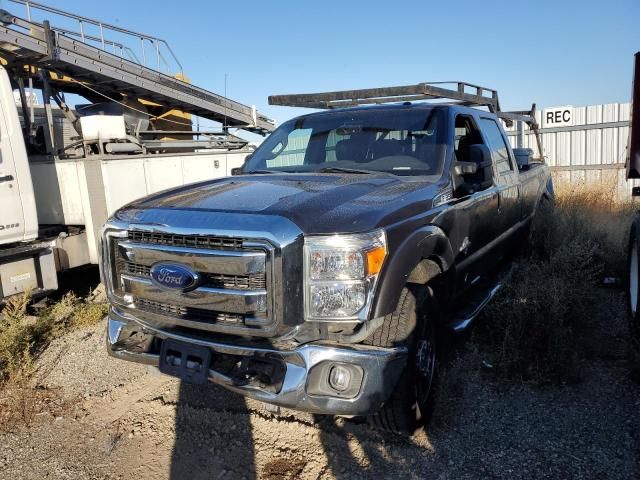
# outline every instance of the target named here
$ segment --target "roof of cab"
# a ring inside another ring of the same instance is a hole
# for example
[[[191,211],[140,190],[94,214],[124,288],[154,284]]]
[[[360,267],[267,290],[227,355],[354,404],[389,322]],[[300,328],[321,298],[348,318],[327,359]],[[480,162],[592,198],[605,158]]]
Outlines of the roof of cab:
[[[308,113],[296,117],[293,119],[299,119],[311,116],[326,115],[331,115],[337,113],[365,111],[380,110],[380,111],[409,109],[414,110],[428,110],[436,108],[450,110],[457,112],[475,112],[490,115],[494,115],[487,110],[481,110],[476,107],[467,106],[456,103],[451,103],[405,102],[400,103],[388,103],[382,104],[360,105],[351,107],[320,110]]]

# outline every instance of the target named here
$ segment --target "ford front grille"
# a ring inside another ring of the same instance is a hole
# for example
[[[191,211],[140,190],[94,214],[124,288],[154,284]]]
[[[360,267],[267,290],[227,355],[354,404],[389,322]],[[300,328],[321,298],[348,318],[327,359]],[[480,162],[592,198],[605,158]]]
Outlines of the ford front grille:
[[[119,305],[126,308],[142,321],[161,328],[185,328],[215,332],[236,334],[270,336],[275,329],[276,319],[274,312],[272,285],[272,260],[275,249],[269,242],[260,240],[204,235],[187,235],[151,232],[130,231],[124,236],[108,236],[113,297]],[[189,289],[167,288],[154,282],[152,266],[159,264],[180,265],[194,273],[198,280],[194,287]]]

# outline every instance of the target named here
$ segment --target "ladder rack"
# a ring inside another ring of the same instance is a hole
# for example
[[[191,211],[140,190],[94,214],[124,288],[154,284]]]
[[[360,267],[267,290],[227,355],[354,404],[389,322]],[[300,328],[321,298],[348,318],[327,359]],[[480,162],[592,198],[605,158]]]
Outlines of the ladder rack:
[[[269,96],[269,105],[325,109],[331,109],[374,104],[436,100],[448,100],[460,105],[480,107],[485,107],[504,121],[510,127],[514,121],[526,123],[533,130],[537,140],[539,151],[542,152],[542,144],[538,126],[535,117],[535,103],[530,111],[505,112],[501,110],[497,90],[484,87],[461,81],[450,81],[446,82],[426,82],[413,85],[327,92],[303,94],[290,94]]]
[[[40,81],[33,71],[34,67],[57,74],[58,79],[65,75],[64,91],[79,94],[88,98],[99,96],[121,100],[123,94],[131,98],[142,99],[221,123],[225,127],[239,128],[264,135],[275,129],[273,120],[257,113],[255,107],[250,107],[187,83],[179,79],[150,68],[136,61],[124,58],[83,41],[72,38],[65,29],[57,29],[45,21],[41,24],[17,17],[6,11],[0,9],[0,56],[6,60],[14,75],[31,78],[36,84]],[[56,87],[55,80],[51,85]]]
[[[500,110],[497,91],[464,82],[426,82],[414,85],[328,92],[322,93],[279,95],[269,96],[269,104],[274,105],[328,109],[370,104],[441,99],[453,100],[466,105],[487,106],[493,113]],[[456,85],[456,89],[446,88],[437,85],[452,85]]]

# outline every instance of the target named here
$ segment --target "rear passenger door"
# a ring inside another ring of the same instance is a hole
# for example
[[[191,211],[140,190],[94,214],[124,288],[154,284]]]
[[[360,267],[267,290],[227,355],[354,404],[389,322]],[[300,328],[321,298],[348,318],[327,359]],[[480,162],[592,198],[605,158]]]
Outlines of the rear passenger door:
[[[498,206],[496,224],[498,236],[505,233],[512,227],[519,223],[521,210],[520,201],[519,173],[515,166],[514,158],[502,130],[494,118],[486,117],[480,117],[480,128],[486,144],[490,149],[495,171],[495,182],[498,192]]]

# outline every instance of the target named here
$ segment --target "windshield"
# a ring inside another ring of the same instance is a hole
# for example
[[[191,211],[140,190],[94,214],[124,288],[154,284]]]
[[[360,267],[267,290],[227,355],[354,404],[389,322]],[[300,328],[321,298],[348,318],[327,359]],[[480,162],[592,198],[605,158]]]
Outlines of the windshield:
[[[247,173],[260,171],[293,172],[312,172],[317,171],[338,172],[342,169],[351,170],[355,173],[368,171],[383,172],[399,175],[440,175],[443,165],[447,140],[445,114],[442,109],[419,109],[415,108],[387,109],[374,108],[312,115],[289,120],[271,134],[254,153],[242,170]]]

